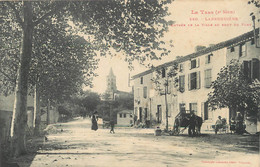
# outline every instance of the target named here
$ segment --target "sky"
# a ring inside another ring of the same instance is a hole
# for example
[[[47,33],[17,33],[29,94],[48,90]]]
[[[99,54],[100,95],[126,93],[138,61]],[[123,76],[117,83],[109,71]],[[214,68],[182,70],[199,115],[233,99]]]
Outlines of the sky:
[[[173,60],[178,56],[184,56],[194,52],[195,47],[198,45],[208,46],[211,44],[215,44],[235,37],[252,30],[252,20],[250,14],[251,12],[258,13],[255,17],[260,18],[256,7],[247,4],[248,0],[176,0],[171,4],[169,6],[169,10],[171,14],[167,19],[172,19],[175,23],[169,27],[169,31],[165,35],[164,40],[167,44],[172,39],[174,47],[171,49],[171,53],[167,57],[163,57],[161,61],[154,62],[155,66]],[[133,71],[129,71],[127,63],[123,61],[122,57],[119,56],[115,57],[102,57],[99,63],[99,67],[95,72],[99,75],[93,81],[94,86],[91,90],[102,94],[106,89],[106,77],[109,73],[110,68],[112,67],[113,71],[117,78],[117,89],[123,91],[129,91],[132,89],[128,85],[129,74],[131,76],[147,70],[145,67],[135,62]],[[210,20],[212,19],[223,19],[221,20]],[[259,24],[257,24],[258,28]]]

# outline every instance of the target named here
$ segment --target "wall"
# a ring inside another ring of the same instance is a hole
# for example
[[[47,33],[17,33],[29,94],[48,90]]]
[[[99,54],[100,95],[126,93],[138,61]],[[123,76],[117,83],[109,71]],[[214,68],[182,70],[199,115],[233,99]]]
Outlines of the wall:
[[[10,134],[11,124],[13,111],[14,99],[14,95],[4,96],[0,95],[0,125],[1,141],[6,141],[8,138]],[[32,127],[33,112],[33,98],[32,96],[28,96],[27,102],[28,110],[28,114],[27,118],[28,122],[27,122],[29,127]]]
[[[0,139],[2,144],[4,140],[5,143],[8,139],[10,134],[11,124],[12,116],[12,112],[8,111],[0,110]]]
[[[131,118],[131,113],[128,113],[121,112],[117,113],[117,125],[120,125],[118,126],[123,125],[130,126],[128,125],[133,124],[133,115]],[[122,117],[120,117],[120,114],[122,114]],[[124,114],[126,114],[126,117],[124,117]]]
[[[144,118],[145,114],[145,108],[147,108],[148,115],[147,119],[150,120],[151,113],[150,102],[151,99],[149,97],[150,97],[152,92],[153,92],[153,87],[151,79],[152,79],[152,73],[150,73],[144,76],[143,77],[143,84],[141,84],[141,78],[139,77],[135,79],[134,80],[134,113],[137,117],[137,119],[141,120],[140,116],[140,106],[142,109],[142,115],[141,117]],[[143,89],[146,85],[147,89],[147,97],[145,98],[144,99]],[[142,119],[143,124],[144,123],[144,119]]]

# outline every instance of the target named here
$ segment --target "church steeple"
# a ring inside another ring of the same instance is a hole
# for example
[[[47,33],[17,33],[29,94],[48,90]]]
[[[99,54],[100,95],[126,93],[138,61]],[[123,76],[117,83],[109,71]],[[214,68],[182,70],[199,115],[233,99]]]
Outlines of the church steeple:
[[[110,69],[109,76],[115,76],[113,72],[112,67]]]
[[[112,68],[111,66],[109,73],[109,75],[107,77],[107,91],[108,93],[112,93],[112,94],[116,92],[117,91],[116,82],[116,77],[113,72]]]

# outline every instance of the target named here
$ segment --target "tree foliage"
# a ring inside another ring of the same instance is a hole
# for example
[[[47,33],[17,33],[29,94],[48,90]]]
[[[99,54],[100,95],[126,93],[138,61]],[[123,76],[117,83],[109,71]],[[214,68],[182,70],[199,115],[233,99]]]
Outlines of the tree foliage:
[[[0,2],[0,6],[1,18],[0,17],[1,29],[0,44],[6,53],[1,54],[1,60],[7,64],[1,63],[1,82],[7,87],[1,88],[1,91],[7,94],[11,91],[15,91],[15,101],[14,114],[12,122],[11,134],[13,147],[16,155],[19,155],[25,151],[24,139],[25,133],[28,86],[32,83],[40,83],[41,88],[44,89],[43,94],[50,98],[63,99],[64,95],[71,93],[78,88],[85,78],[81,76],[85,72],[82,68],[91,69],[92,65],[90,59],[78,59],[80,57],[75,58],[75,54],[71,46],[75,46],[81,48],[78,55],[82,55],[83,49],[80,44],[82,39],[74,36],[68,37],[65,31],[79,33],[83,33],[88,37],[88,41],[101,55],[105,55],[112,48],[125,54],[125,59],[131,66],[132,60],[137,60],[142,63],[147,59],[157,59],[156,51],[160,52],[159,56],[166,55],[170,52],[163,47],[164,43],[161,38],[168,29],[168,25],[172,23],[164,19],[168,14],[166,5],[171,2],[170,0],[164,1],[155,0],[147,1],[129,1],[112,0],[110,1],[12,1]],[[82,64],[74,66],[71,62],[76,62],[82,60]],[[71,73],[75,72],[75,76],[66,74],[71,67]],[[88,46],[88,52],[92,57],[93,53]],[[91,70],[88,70],[86,75],[91,74]],[[72,29],[68,26],[72,22]],[[90,66],[85,65],[86,60]],[[74,79],[77,83],[70,82]],[[71,88],[68,93],[66,88]],[[46,67],[50,65],[51,68]]]
[[[82,108],[79,113],[81,116],[86,117],[86,116],[91,114],[96,110],[98,105],[99,105],[101,100],[100,101],[100,96],[99,94],[95,92],[92,92],[89,90],[85,91],[83,91],[76,95],[73,99],[73,103],[77,105],[81,108]]]
[[[213,91],[208,94],[208,97],[209,107],[214,110],[218,108],[223,108],[228,107],[231,111],[231,116],[234,117],[236,113],[236,112],[240,111],[241,113],[245,113],[246,111],[246,114],[253,115],[257,113],[256,105],[253,94],[253,90],[250,87],[249,79],[245,77],[242,69],[240,63],[236,60],[232,60],[230,64],[222,68],[218,74],[217,78],[212,84]]]
[[[155,85],[155,89],[158,93],[165,92],[170,86],[177,87],[178,85],[177,71],[178,69],[178,63],[175,63],[169,67],[165,68],[164,67],[160,68],[156,68],[155,71],[155,75],[152,79],[153,84]],[[163,78],[162,75],[165,75]],[[163,74],[164,73],[166,74]]]

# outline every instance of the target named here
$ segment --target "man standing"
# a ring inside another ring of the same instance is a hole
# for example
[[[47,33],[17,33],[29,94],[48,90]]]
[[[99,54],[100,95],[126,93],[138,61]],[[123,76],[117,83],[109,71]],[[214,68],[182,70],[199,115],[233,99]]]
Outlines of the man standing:
[[[188,132],[189,136],[194,136],[195,135],[195,131],[196,119],[193,109],[191,112],[190,122]]]
[[[217,134],[217,133],[222,126],[222,121],[221,116],[218,116],[218,119],[215,124],[215,134]]]

